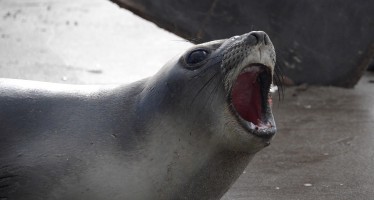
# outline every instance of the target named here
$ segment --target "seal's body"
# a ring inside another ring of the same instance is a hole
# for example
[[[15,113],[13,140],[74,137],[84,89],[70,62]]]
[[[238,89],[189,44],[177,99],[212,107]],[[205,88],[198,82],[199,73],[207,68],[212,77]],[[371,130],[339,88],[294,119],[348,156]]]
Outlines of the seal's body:
[[[209,199],[219,199],[240,175],[254,154],[268,144],[275,131],[275,125],[271,112],[268,94],[274,69],[275,59],[274,49],[267,35],[262,32],[251,32],[244,35],[197,45],[189,50],[180,57],[169,62],[155,76],[124,86],[77,86],[8,79],[0,79],[0,198],[13,199]]]

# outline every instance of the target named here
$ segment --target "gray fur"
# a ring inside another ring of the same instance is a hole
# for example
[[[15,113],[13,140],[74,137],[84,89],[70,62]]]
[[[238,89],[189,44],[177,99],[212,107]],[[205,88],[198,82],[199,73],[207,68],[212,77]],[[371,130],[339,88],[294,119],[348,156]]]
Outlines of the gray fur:
[[[20,80],[0,79],[0,198],[11,200],[26,199],[64,199],[68,200],[95,199],[219,199],[240,175],[254,154],[267,145],[270,139],[258,137],[244,129],[230,110],[227,99],[230,88],[244,62],[255,62],[262,63],[274,68],[275,58],[274,48],[267,37],[268,45],[261,42],[253,42],[254,38],[248,33],[234,38],[197,45],[178,58],[170,61],[154,76],[128,85],[108,86],[76,86]],[[185,58],[189,52],[198,48],[209,49],[210,55],[206,62],[192,70],[186,65]],[[240,54],[239,67],[230,66],[232,54]],[[245,48],[245,53],[233,53],[236,45]]]

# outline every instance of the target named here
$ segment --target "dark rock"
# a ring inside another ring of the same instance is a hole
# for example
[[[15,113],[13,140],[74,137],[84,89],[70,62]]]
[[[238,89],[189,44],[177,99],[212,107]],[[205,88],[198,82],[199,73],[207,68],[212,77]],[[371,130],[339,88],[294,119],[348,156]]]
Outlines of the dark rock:
[[[372,60],[367,69],[369,71],[374,72],[374,60]]]
[[[254,30],[262,30],[268,33],[277,50],[278,63],[283,66],[284,73],[296,84],[304,83],[320,85],[330,85],[346,87],[353,87],[358,81],[374,55],[374,1],[359,0],[354,2],[337,0],[323,1],[308,0],[304,1],[290,1],[267,0],[259,1],[235,0],[231,1],[219,0],[208,0],[196,1],[182,0],[178,1],[168,0],[111,0],[122,7],[126,8],[161,27],[196,43],[217,39],[224,38]]]

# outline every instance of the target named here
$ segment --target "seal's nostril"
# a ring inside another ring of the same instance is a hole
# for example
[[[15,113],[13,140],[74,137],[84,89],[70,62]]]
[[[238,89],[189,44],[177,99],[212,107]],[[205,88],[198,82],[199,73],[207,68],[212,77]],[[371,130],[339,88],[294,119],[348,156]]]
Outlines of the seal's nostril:
[[[257,34],[251,34],[255,39],[255,44],[258,44],[260,42],[259,38]]]
[[[255,37],[256,39],[256,40],[255,44],[259,44],[264,43],[265,45],[269,44],[269,39],[265,32],[261,31],[253,31],[252,33],[251,31],[249,35]]]
[[[267,45],[271,43],[270,40],[270,39],[267,34],[265,34],[264,39],[264,44]]]

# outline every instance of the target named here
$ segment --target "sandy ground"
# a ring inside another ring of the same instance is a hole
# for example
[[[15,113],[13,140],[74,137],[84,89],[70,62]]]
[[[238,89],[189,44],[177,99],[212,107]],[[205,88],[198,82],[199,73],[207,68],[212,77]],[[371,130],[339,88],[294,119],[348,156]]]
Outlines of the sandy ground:
[[[152,75],[172,57],[182,52],[192,45],[183,39],[161,29],[155,25],[140,18],[125,10],[120,9],[115,5],[105,0],[0,0],[0,73],[1,77],[23,78],[55,82],[78,83],[128,83]]]
[[[288,88],[282,101],[274,103],[274,111],[279,131],[271,146],[260,152],[249,165],[239,179],[222,199],[227,200],[236,200],[259,199],[263,200],[324,199],[374,199],[374,74],[367,73],[353,90],[329,87],[313,87],[303,86]],[[105,0],[0,0],[0,77],[40,80],[44,81],[87,84],[96,83],[128,83],[152,75],[168,60],[188,48],[191,44],[176,36],[158,28],[154,25],[141,19]]]
[[[271,146],[258,154],[247,168],[245,172],[226,195],[224,200],[235,199],[288,200],[292,199],[309,200],[320,200],[343,199],[347,200],[358,199],[374,199],[374,79],[374,74],[366,74],[354,89],[346,89],[330,87],[308,87],[304,86],[288,88],[282,101],[274,104],[274,112],[279,131]]]

